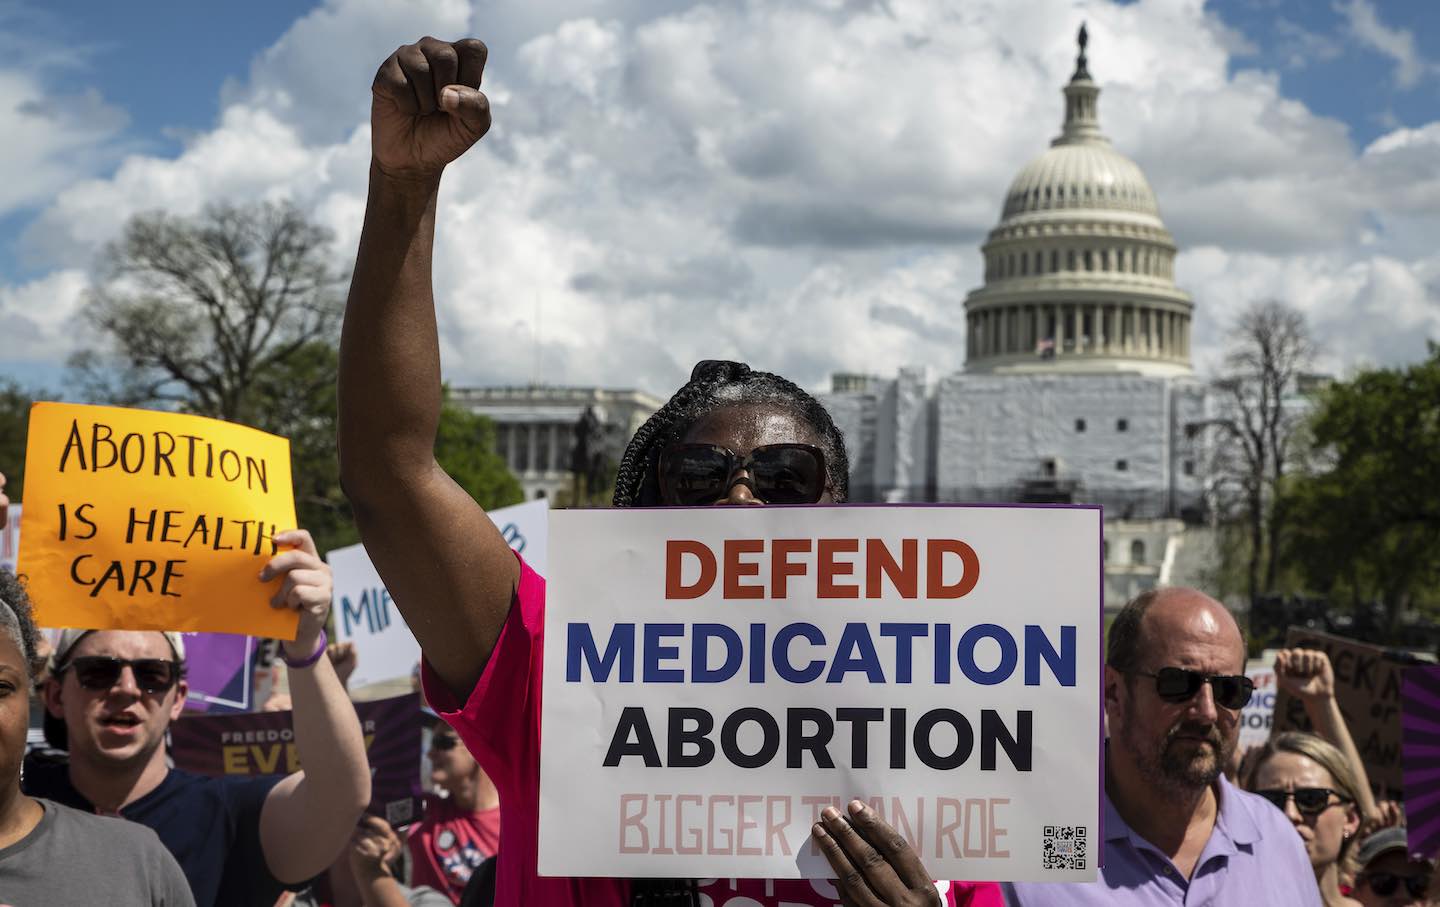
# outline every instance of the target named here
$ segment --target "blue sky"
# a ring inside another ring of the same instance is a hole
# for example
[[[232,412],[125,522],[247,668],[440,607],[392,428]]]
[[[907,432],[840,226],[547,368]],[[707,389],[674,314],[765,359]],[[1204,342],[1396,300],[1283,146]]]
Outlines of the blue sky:
[[[1433,67],[1440,58],[1440,4],[1429,0],[1379,0],[1373,6],[1381,27],[1409,34],[1418,60],[1431,62],[1431,70],[1409,86],[1396,85],[1396,59],[1358,36],[1342,4],[1315,0],[1218,0],[1207,5],[1251,44],[1254,50],[1237,55],[1230,68],[1258,67],[1278,71],[1284,92],[1320,114],[1340,119],[1348,125],[1355,141],[1363,146],[1397,125],[1418,126],[1435,119],[1440,107],[1440,84]]]
[[[56,387],[79,337],[74,315],[97,253],[131,213],[159,206],[188,214],[206,202],[268,194],[296,201],[337,232],[337,263],[347,260],[363,195],[365,86],[386,51],[421,34],[478,31],[492,46],[491,87],[498,129],[455,173],[472,192],[445,213],[465,229],[492,224],[504,250],[503,267],[481,266],[470,243],[436,265],[448,378],[459,383],[528,380],[537,361],[550,379],[668,387],[700,353],[763,359],[819,385],[832,370],[886,372],[915,363],[941,373],[960,367],[963,293],[979,282],[977,246],[995,220],[1007,178],[1054,133],[1078,20],[1090,21],[1092,69],[1102,84],[1101,124],[1147,172],[1182,251],[1178,280],[1196,298],[1199,359],[1214,355],[1227,314],[1246,298],[1279,294],[1306,307],[1336,369],[1414,358],[1440,329],[1440,264],[1429,238],[1439,223],[1440,3],[1400,0],[937,0],[890,7],[786,0],[701,4],[672,0],[447,0],[212,3],[0,2],[0,125],[23,123],[27,148],[0,151],[0,167],[18,176],[0,191],[0,376]],[[781,340],[725,325],[698,339],[690,324],[719,305],[765,311]],[[863,143],[834,131],[868,97],[877,131]],[[622,374],[608,350],[645,337]],[[863,55],[853,66],[836,48]]]
[[[77,88],[96,90],[105,101],[124,112],[129,123],[113,140],[127,149],[161,155],[178,153],[184,137],[213,127],[218,112],[222,88],[231,79],[244,78],[255,55],[278,39],[311,5],[283,0],[247,0],[243,3],[199,3],[176,0],[118,4],[101,0],[47,0],[43,3],[0,3],[0,30],[9,33],[0,43],[36,41],[61,50],[69,59],[54,71],[70,94]],[[16,247],[18,237],[34,212],[24,208],[0,218],[0,281],[34,276],[39,269],[27,266]],[[97,170],[102,174],[112,170],[116,161]]]

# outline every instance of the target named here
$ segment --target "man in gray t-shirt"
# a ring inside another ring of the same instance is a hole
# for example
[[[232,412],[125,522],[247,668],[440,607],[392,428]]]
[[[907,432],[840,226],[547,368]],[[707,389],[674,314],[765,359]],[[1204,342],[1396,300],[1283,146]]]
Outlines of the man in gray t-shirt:
[[[57,905],[108,903],[152,907],[195,907],[191,890],[178,864],[151,829],[123,819],[93,815],[36,797],[45,814],[29,835],[0,851],[0,907],[53,907]]]

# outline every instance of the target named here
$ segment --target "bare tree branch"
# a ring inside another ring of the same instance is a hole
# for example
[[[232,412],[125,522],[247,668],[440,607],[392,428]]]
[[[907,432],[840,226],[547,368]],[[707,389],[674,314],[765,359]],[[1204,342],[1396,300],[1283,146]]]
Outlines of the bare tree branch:
[[[1304,408],[1298,387],[1316,352],[1303,313],[1275,299],[1254,303],[1240,314],[1230,330],[1223,375],[1212,383],[1220,412],[1206,424],[1211,428],[1215,446],[1210,462],[1210,484],[1217,492],[1216,511],[1241,519],[1249,533],[1248,591],[1252,604],[1263,594],[1274,591],[1278,570],[1279,539],[1285,523],[1283,508],[1275,506],[1278,487],[1295,461]],[[1225,493],[1226,488],[1238,489],[1238,493]]]

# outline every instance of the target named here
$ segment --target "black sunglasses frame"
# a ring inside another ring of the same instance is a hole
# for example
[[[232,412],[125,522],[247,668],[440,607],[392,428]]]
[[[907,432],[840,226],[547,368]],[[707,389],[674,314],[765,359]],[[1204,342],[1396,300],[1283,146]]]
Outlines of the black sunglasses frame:
[[[1401,876],[1394,873],[1384,872],[1368,873],[1362,872],[1357,879],[1356,885],[1365,884],[1380,897],[1388,897],[1394,894],[1402,882],[1411,898],[1419,898],[1425,895],[1430,886],[1431,880],[1428,876],[1422,875]]]
[[[814,445],[798,443],[761,444],[742,457],[730,449],[717,445],[697,443],[677,443],[664,448],[657,462],[657,483],[662,503],[673,506],[693,506],[712,503],[726,496],[735,483],[733,479],[738,471],[748,471],[751,477],[747,483],[756,497],[765,503],[786,504],[813,504],[818,502],[829,487],[827,465],[823,451]],[[757,465],[763,467],[770,454],[794,450],[802,451],[813,459],[816,472],[815,487],[800,499],[792,501],[775,501],[775,488],[767,488],[761,478],[765,473],[756,469]],[[716,473],[715,486],[693,496],[694,500],[682,499],[671,486],[669,464],[672,457],[687,451],[706,451],[724,456],[725,464],[724,475]]]
[[[1186,703],[1196,695],[1204,684],[1210,684],[1217,704],[1232,711],[1237,711],[1248,703],[1254,689],[1254,680],[1244,675],[1217,675],[1176,667],[1164,667],[1153,673],[1132,670],[1126,673],[1155,679],[1156,694],[1168,703]],[[1173,686],[1177,679],[1185,685],[1179,688]],[[1222,690],[1222,684],[1231,687],[1229,691]]]
[[[1331,788],[1317,787],[1297,787],[1291,790],[1276,788],[1252,791],[1270,802],[1283,812],[1288,801],[1293,799],[1297,810],[1303,817],[1313,817],[1319,815],[1332,806],[1343,805],[1353,801],[1342,793]],[[1337,798],[1334,802],[1330,799],[1331,795]]]
[[[129,667],[134,675],[136,686],[147,694],[163,694],[176,687],[182,675],[182,663],[171,659],[124,659],[112,656],[76,656],[54,672],[60,676],[74,668],[77,681],[84,690],[103,691],[113,688],[120,681],[124,668]],[[163,666],[168,678],[163,684],[157,681],[156,676]]]
[[[445,752],[454,749],[462,744],[458,736],[451,734],[436,734],[431,737],[429,749]]]

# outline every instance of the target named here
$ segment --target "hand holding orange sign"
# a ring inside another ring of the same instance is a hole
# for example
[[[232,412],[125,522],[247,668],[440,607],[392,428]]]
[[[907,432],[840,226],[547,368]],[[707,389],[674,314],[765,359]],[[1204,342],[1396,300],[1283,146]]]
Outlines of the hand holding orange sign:
[[[41,620],[46,626],[231,632],[293,639],[297,628],[296,612],[269,608],[268,598],[280,589],[283,579],[259,586],[254,577],[279,549],[276,530],[295,526],[288,440],[253,429],[193,415],[60,403],[37,403],[32,407],[26,461],[26,489],[18,567],[25,574]]]

